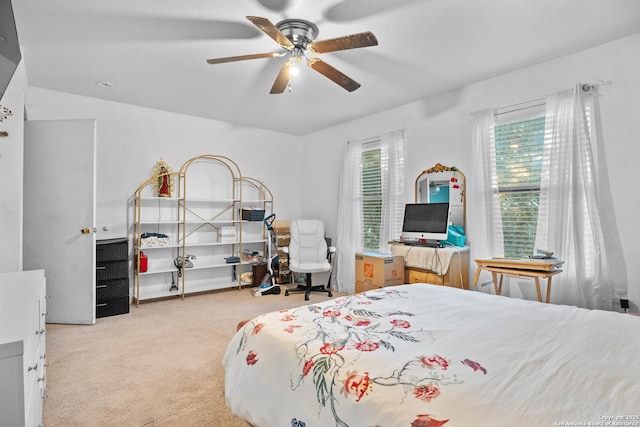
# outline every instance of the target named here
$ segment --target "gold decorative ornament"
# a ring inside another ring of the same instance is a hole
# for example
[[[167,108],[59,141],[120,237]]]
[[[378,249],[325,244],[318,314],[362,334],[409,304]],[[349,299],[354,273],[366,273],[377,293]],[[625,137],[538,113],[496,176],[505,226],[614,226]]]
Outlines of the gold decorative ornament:
[[[154,185],[154,189],[156,196],[161,197],[171,197],[174,187],[174,181],[171,167],[161,158],[154,166],[151,172],[151,176],[156,178]]]

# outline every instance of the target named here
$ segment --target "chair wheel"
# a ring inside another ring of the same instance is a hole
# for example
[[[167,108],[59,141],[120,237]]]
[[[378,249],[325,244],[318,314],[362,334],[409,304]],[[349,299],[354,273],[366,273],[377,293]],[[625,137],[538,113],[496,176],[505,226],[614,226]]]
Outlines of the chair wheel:
[[[305,295],[304,299],[308,301],[309,299],[309,295]]]
[[[289,290],[285,291],[285,296],[289,296],[289,291],[287,291]]]
[[[332,293],[330,292],[328,292],[328,297],[332,297]]]

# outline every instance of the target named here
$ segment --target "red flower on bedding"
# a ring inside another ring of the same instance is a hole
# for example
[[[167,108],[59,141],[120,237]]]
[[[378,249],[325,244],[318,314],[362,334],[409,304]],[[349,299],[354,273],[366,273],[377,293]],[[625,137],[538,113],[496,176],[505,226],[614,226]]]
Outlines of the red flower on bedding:
[[[359,342],[354,345],[355,348],[360,351],[364,352],[368,352],[377,350],[379,348],[379,344],[377,342],[369,341],[362,341],[364,342]]]
[[[397,319],[395,319],[390,322],[394,327],[399,328],[407,329],[411,327],[411,325],[408,321]]]
[[[440,391],[438,387],[432,384],[426,384],[428,385],[419,386],[415,388],[414,392],[415,398],[428,402],[440,395]]]
[[[344,345],[339,347],[335,347],[332,343],[325,343],[320,349],[320,353],[327,355],[335,354],[340,351],[344,349]]]
[[[300,328],[302,326],[300,325],[288,325],[288,326],[284,328],[284,331],[289,333],[293,333],[296,328]]]
[[[259,323],[255,325],[253,331],[252,330],[252,335],[255,335],[259,333],[265,325],[264,323]]]
[[[361,375],[356,372],[358,371],[347,372],[347,378],[344,382],[340,392],[344,393],[346,396],[351,395],[356,396],[356,402],[359,402],[362,397],[369,391],[371,384],[368,372],[365,372]]]
[[[411,427],[438,427],[442,426],[450,420],[437,420],[432,418],[427,413],[423,415],[418,415],[418,418],[412,422]]]
[[[469,359],[464,359],[466,360],[461,361],[462,364],[469,367],[473,369],[474,372],[478,370],[482,372],[486,375],[487,372],[485,368],[481,366],[478,362],[473,361]]]
[[[314,365],[314,361],[310,359],[305,362],[303,368],[303,376],[306,376],[310,371]]]
[[[293,315],[285,315],[287,316],[283,316],[280,320],[284,322],[295,320],[297,319],[297,316]]]
[[[360,319],[356,321],[354,325],[357,327],[365,327],[370,325],[371,323],[371,321],[366,319]]]
[[[327,310],[322,313],[322,314],[327,317],[338,317],[341,315],[340,311],[334,310]]]
[[[256,364],[258,360],[257,358],[257,354],[252,351],[249,351],[248,356],[247,354],[246,361],[247,365],[254,365]]]
[[[421,358],[421,362],[430,369],[434,368],[439,367],[443,370],[445,370],[449,367],[449,362],[444,358],[438,355],[434,355],[430,357],[422,356]]]

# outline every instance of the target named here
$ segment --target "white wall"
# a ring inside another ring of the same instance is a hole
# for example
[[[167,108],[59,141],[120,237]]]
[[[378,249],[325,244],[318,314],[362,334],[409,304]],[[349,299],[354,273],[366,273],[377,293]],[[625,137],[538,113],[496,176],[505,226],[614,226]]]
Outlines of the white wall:
[[[577,81],[596,82],[601,79],[612,81],[612,85],[601,88],[600,104],[602,117],[604,149],[598,154],[605,167],[600,171],[602,199],[613,207],[605,211],[605,220],[609,228],[607,244],[611,246],[616,264],[612,272],[618,284],[629,287],[629,297],[637,306],[640,302],[640,283],[634,279],[640,275],[639,250],[636,244],[640,235],[635,218],[640,208],[640,198],[633,186],[637,179],[634,172],[640,152],[640,139],[635,125],[640,109],[640,34],[481,82],[300,138],[294,136],[62,93],[28,87],[26,105],[29,119],[96,118],[98,125],[98,238],[121,236],[127,232],[127,202],[139,183],[146,179],[153,165],[161,156],[176,169],[188,158],[202,154],[220,154],[236,160],[244,174],[264,180],[274,193],[279,218],[319,217],[326,222],[328,235],[335,238],[337,227],[337,204],[340,165],[345,142],[351,139],[371,137],[394,129],[407,128],[408,152],[406,165],[407,201],[413,198],[413,182],[418,173],[438,162],[459,167],[469,175],[470,171],[469,150],[473,111],[535,98],[570,87]],[[9,271],[19,269],[21,246],[21,211],[22,151],[21,108],[10,105],[16,115],[7,122],[8,129],[17,139],[0,140],[0,169],[2,205],[0,269]],[[5,98],[18,105],[25,78],[23,69]],[[107,225],[109,232],[101,231]]]
[[[603,214],[607,228],[607,244],[612,254],[613,267],[611,272],[617,287],[628,287],[630,301],[640,306],[640,248],[640,228],[636,219],[640,210],[640,195],[634,187],[637,182],[637,161],[640,157],[640,137],[637,124],[640,111],[640,34],[631,37],[520,70],[426,99],[306,136],[303,140],[302,158],[315,160],[305,162],[302,193],[302,215],[307,217],[316,216],[326,221],[328,234],[335,236],[337,228],[337,198],[339,186],[339,169],[344,146],[349,139],[372,137],[394,129],[407,128],[406,191],[407,201],[413,201],[413,183],[419,172],[438,163],[458,167],[469,176],[472,120],[471,112],[532,99],[572,87],[577,82],[597,82],[601,80],[612,80],[612,85],[600,87],[600,106],[602,122],[603,150],[597,154],[604,167],[599,171],[601,198],[607,207]]]
[[[0,272],[12,272],[22,270],[22,187],[23,165],[23,106],[24,92],[26,85],[26,74],[23,61],[21,61],[4,95],[0,101],[0,105],[9,108],[13,114],[0,124],[0,131],[8,131],[9,137],[0,137],[0,242]]]
[[[97,239],[125,236],[128,232],[127,204],[138,186],[148,178],[155,163],[162,158],[176,171],[190,158],[204,154],[225,155],[237,163],[243,175],[262,180],[274,194],[274,206],[278,218],[294,218],[300,215],[300,163],[292,160],[300,157],[299,137],[263,130],[239,126],[227,123],[80,96],[38,88],[29,87],[26,95],[25,106],[29,120],[95,118],[97,122]]]

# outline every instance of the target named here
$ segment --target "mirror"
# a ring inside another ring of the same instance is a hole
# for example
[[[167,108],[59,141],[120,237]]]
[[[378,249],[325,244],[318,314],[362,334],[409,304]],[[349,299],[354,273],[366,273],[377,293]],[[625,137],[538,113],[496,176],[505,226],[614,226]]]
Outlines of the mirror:
[[[438,163],[433,167],[423,171],[417,177],[415,183],[415,203],[436,203],[449,202],[451,211],[451,221],[453,225],[461,225],[466,231],[466,199],[465,195],[466,181],[465,175],[456,167],[449,167]]]

